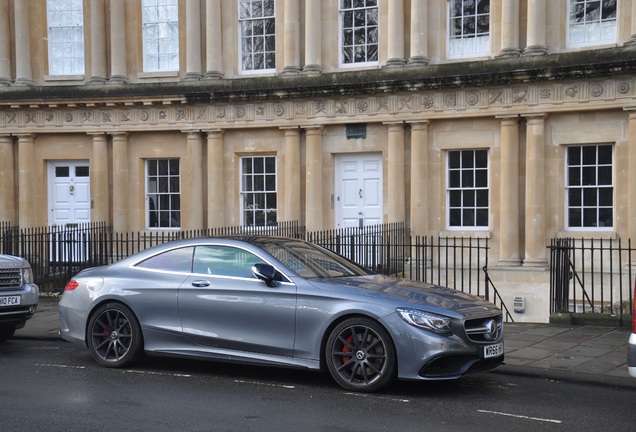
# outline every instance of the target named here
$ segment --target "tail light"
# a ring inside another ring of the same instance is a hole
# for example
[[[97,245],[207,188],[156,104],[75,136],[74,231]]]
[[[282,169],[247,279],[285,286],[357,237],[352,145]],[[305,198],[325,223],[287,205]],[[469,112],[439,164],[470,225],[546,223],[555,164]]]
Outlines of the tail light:
[[[72,291],[76,289],[79,285],[79,282],[72,280],[68,282],[65,287],[65,291]]]

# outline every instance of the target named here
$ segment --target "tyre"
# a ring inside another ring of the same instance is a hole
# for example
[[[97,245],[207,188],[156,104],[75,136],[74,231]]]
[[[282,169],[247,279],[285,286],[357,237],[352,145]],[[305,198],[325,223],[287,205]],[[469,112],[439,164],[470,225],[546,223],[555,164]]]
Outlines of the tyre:
[[[134,313],[125,305],[118,303],[110,303],[100,306],[89,321],[87,340],[90,352],[96,361],[105,367],[121,367],[130,365],[139,360],[143,354],[143,338],[140,325]]]
[[[4,342],[13,336],[15,332],[15,327],[13,326],[2,326],[4,327],[0,327],[0,342]]]
[[[326,361],[330,374],[339,385],[348,390],[363,392],[374,392],[386,387],[393,383],[396,379],[397,363],[395,350],[390,336],[386,330],[375,321],[365,318],[352,318],[340,323],[331,333],[326,344]]]

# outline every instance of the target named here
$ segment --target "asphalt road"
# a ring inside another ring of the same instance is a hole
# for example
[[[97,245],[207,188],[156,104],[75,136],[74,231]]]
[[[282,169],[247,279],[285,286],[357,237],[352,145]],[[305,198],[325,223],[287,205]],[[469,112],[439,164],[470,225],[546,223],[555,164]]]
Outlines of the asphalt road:
[[[350,394],[336,386],[326,374],[173,359],[147,359],[132,369],[109,369],[98,366],[84,348],[61,341],[11,340],[0,345],[0,429],[4,431],[248,431],[268,432],[301,431],[401,431],[494,431],[498,430],[531,431],[572,431],[633,430],[636,423],[636,393],[630,390],[601,386],[590,386],[491,373],[473,376],[450,382],[400,383],[382,394]]]

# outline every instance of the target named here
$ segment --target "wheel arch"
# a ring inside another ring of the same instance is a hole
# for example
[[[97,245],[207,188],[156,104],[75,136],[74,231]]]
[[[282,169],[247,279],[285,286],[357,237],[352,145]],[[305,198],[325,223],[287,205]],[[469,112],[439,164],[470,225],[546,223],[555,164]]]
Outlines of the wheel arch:
[[[84,337],[84,344],[88,347],[89,328],[92,318],[99,309],[104,305],[110,303],[115,303],[120,304],[124,306],[129,309],[139,324],[140,322],[139,318],[131,306],[125,302],[120,299],[108,298],[105,298],[94,304],[86,318]],[[142,343],[145,340],[143,332],[143,328],[140,323]]]
[[[399,359],[397,355],[397,349],[391,333],[387,326],[376,317],[357,312],[343,315],[338,317],[332,321],[323,333],[320,346],[320,371],[326,371],[326,345],[330,335],[337,326],[348,319],[357,318],[362,318],[372,320],[383,328],[388,334],[396,356],[395,360],[396,364],[396,371],[399,367]]]

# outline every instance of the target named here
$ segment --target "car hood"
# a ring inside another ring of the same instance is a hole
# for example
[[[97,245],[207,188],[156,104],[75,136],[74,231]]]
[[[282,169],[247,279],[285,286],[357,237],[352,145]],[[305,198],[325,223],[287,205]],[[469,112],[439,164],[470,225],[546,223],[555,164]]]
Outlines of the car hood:
[[[410,307],[422,309],[447,315],[454,315],[473,318],[502,313],[494,304],[480,297],[445,287],[396,277],[380,275],[371,275],[369,276],[315,279],[311,280],[312,284],[322,289],[337,291],[357,296],[363,296],[392,302],[396,306]]]
[[[30,266],[26,260],[20,257],[9,255],[4,255],[0,254],[0,267],[5,268],[29,268]]]

